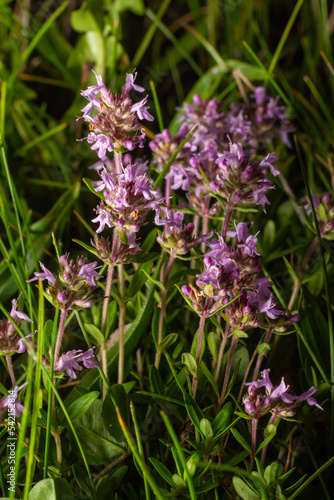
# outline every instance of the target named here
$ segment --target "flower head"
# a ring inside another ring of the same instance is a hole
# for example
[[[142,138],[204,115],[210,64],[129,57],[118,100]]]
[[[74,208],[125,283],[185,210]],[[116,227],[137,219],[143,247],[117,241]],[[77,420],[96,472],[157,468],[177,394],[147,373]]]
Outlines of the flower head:
[[[105,226],[112,227],[116,227],[133,232],[137,232],[144,223],[147,215],[149,211],[155,208],[158,203],[159,193],[153,189],[153,182],[143,169],[143,165],[128,165],[122,174],[113,174],[104,170],[100,173],[101,181],[98,181],[96,191],[102,191],[104,199],[96,209],[97,217],[91,221],[99,223],[99,228],[95,231],[98,233],[102,232]]]
[[[311,397],[316,391],[317,387],[312,387],[306,392],[298,396],[291,394],[289,385],[286,385],[283,376],[279,385],[274,387],[269,377],[269,369],[261,372],[262,379],[244,384],[249,386],[248,393],[244,396],[243,401],[245,407],[245,411],[253,418],[259,418],[266,413],[271,412],[276,417],[284,418],[294,416],[296,408],[305,400],[309,405],[314,405],[322,410],[322,406],[318,405],[315,399]],[[258,391],[264,386],[264,394]]]
[[[134,83],[137,73],[129,74],[126,77],[126,82],[120,95],[111,93],[106,87],[102,80],[101,76],[94,73],[97,80],[97,85],[90,86],[87,90],[82,91],[81,95],[86,98],[89,102],[82,110],[83,114],[83,119],[89,123],[89,127],[91,131],[87,138],[88,143],[92,144],[91,149],[98,151],[98,155],[101,159],[105,157],[107,152],[116,152],[121,153],[127,150],[133,150],[137,143],[141,148],[145,139],[144,133],[138,119],[145,119],[150,121],[154,119],[148,112],[148,106],[146,106],[147,97],[137,103],[133,103],[130,94],[132,88],[138,92],[143,92],[144,88]],[[92,116],[93,110],[97,112]]]
[[[262,161],[252,161],[244,151],[241,143],[235,144],[230,142],[230,151],[226,151],[218,154],[217,162],[220,169],[215,181],[210,183],[212,190],[228,201],[232,205],[237,206],[241,204],[246,205],[262,205],[265,212],[265,204],[269,203],[265,195],[267,191],[273,189],[272,183],[266,174],[266,169],[269,169],[274,176],[280,174],[273,165],[276,160],[276,155],[273,153],[268,154]]]
[[[41,262],[40,264],[44,272],[42,273],[35,272],[35,277],[29,280],[29,282],[40,279],[47,280],[49,285],[46,290],[51,302],[55,305],[59,305],[60,309],[68,310],[91,307],[91,301],[89,297],[91,292],[97,285],[97,279],[103,276],[97,273],[97,262],[91,262],[87,259],[83,257],[79,257],[74,261],[69,259],[69,254],[65,254],[59,258],[60,268],[58,278],[45,268]]]
[[[176,256],[186,254],[190,249],[199,245],[200,243],[205,242],[212,236],[212,232],[206,234],[199,237],[194,237],[194,225],[191,223],[187,224],[183,224],[184,213],[173,210],[166,210],[166,216],[160,218],[162,210],[160,206],[156,213],[155,222],[158,225],[165,225],[164,233],[157,237],[157,240],[164,249],[172,255]]]
[[[55,371],[62,372],[66,371],[68,375],[72,378],[76,379],[77,377],[74,370],[80,371],[84,368],[78,364],[82,362],[83,366],[87,368],[100,367],[100,364],[92,359],[94,356],[94,352],[92,348],[84,352],[81,349],[68,351],[67,353],[62,354],[59,358],[57,365],[55,367]]]

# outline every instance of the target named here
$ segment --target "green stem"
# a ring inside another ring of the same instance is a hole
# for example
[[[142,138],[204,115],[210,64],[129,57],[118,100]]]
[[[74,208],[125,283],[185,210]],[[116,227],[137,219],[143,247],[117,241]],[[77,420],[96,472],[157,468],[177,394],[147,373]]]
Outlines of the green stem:
[[[118,374],[118,384],[122,384],[124,376],[124,327],[126,306],[125,299],[125,287],[124,272],[124,268],[123,264],[119,264],[118,267],[119,284],[120,296],[121,300],[119,314],[119,351]]]

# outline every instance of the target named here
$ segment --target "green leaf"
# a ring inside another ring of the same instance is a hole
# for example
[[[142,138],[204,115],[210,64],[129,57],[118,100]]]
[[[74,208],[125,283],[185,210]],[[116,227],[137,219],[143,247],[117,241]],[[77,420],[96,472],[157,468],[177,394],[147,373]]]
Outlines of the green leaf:
[[[105,201],[105,197],[103,195],[100,191],[96,191],[95,188],[92,183],[92,180],[88,178],[82,178],[83,181],[91,192],[97,196],[104,201]]]
[[[123,479],[128,469],[128,466],[124,465],[120,467],[110,476],[110,477],[112,485],[110,493],[110,495],[115,493],[122,484],[123,483]]]
[[[160,475],[170,486],[174,486],[173,477],[171,473],[167,468],[167,467],[153,457],[150,457],[149,459],[153,466]]]
[[[149,275],[148,274],[143,268],[142,271],[145,274],[149,280],[161,289],[164,290],[165,288],[164,286],[160,281],[153,278]]]
[[[95,30],[100,30],[99,26],[93,12],[96,12],[96,8],[94,11],[90,10],[90,7],[93,7],[92,3],[86,1],[81,5],[80,9],[76,10],[71,13],[71,23],[72,27],[75,31],[83,33],[88,31]],[[96,3],[95,7],[98,5]]]
[[[205,418],[202,418],[200,422],[200,431],[201,433],[204,437],[205,438],[209,440],[213,437],[213,432],[211,424],[209,420]]]
[[[209,382],[218,398],[219,398],[219,392],[217,384],[212,374],[209,369],[204,362],[205,361],[201,361],[200,366],[202,370],[205,377],[208,381]]]
[[[263,241],[264,255],[268,254],[272,248],[274,244],[276,232],[276,228],[275,221],[271,220],[268,220],[264,228],[263,233]]]
[[[200,423],[204,416],[200,408],[193,397],[189,394],[188,393],[184,393],[184,400],[186,407],[188,415],[190,419],[196,428],[196,429],[200,431]]]
[[[85,243],[80,240],[76,239],[73,239],[72,241],[78,244],[86,250],[91,253],[96,257],[98,257],[97,251],[90,245],[89,245]]]
[[[103,344],[105,340],[103,335],[99,328],[92,324],[84,323],[84,325],[85,329],[90,336],[99,344],[97,345],[101,345]]]
[[[92,465],[98,465],[109,462],[128,452],[125,443],[117,440],[109,431],[104,423],[102,416],[102,410],[103,402],[96,399],[87,412],[81,417],[73,422],[74,427],[82,446],[88,463]],[[71,433],[69,432],[70,441],[72,446],[76,449],[76,443]]]
[[[261,500],[259,496],[242,480],[239,478],[235,476],[234,478],[233,476],[233,485],[236,491],[240,497],[244,500]]]
[[[271,348],[269,344],[265,343],[261,343],[258,347],[258,353],[260,357],[264,357],[265,356],[270,352]]]
[[[78,463],[74,463],[72,467],[73,474],[78,485],[87,495],[91,496],[91,485],[89,484],[88,477],[86,471],[82,469]]]
[[[197,374],[197,366],[196,361],[193,356],[189,353],[183,353],[182,356],[182,362],[188,369],[190,373],[194,376],[198,375]]]
[[[175,343],[179,336],[179,334],[175,333],[170,333],[172,334],[168,334],[158,346],[158,349],[162,352],[166,351],[168,348],[169,347]]]
[[[152,364],[149,369],[149,378],[151,389],[152,391],[157,393],[160,394],[164,394],[164,384],[160,374],[156,367]]]
[[[247,441],[245,439],[236,429],[232,428],[231,427],[231,431],[236,440],[242,445],[244,449],[251,453],[251,448]]]
[[[284,261],[288,271],[294,283],[299,283],[299,279],[296,273],[289,262],[286,258],[287,257],[282,256],[282,257]]]
[[[231,402],[227,402],[223,407],[215,418],[212,424],[212,426],[214,434],[222,435],[230,424],[231,419],[233,411],[232,404]]]
[[[71,420],[74,420],[79,418],[83,416],[85,413],[99,396],[99,392],[98,391],[94,391],[80,397],[72,403],[68,409],[67,410]]]
[[[157,252],[147,252],[149,253],[140,252],[133,257],[129,259],[129,262],[132,263],[142,263],[155,260],[161,255]]]
[[[40,481],[33,487],[28,496],[28,500],[61,500],[65,498],[69,500],[73,499],[74,500],[76,497],[66,480],[62,478],[57,478],[53,479],[49,478]]]
[[[278,464],[274,462],[275,463],[273,463],[266,467],[264,474],[264,478],[268,486],[270,486],[276,480],[278,469]]]

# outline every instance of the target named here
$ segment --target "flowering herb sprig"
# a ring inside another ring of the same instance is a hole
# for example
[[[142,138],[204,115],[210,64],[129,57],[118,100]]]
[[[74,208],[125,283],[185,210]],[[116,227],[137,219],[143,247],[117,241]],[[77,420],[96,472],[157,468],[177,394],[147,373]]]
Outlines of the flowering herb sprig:
[[[69,259],[69,253],[61,256],[59,260],[60,270],[58,278],[45,267],[43,263],[39,263],[43,272],[34,272],[35,276],[27,282],[38,280],[47,280],[49,286],[46,290],[47,297],[54,306],[59,306],[60,309],[66,311],[91,307],[92,302],[90,297],[92,290],[97,287],[97,279],[102,277],[97,271],[97,262],[91,262],[87,259],[83,257],[79,257],[74,261]]]
[[[216,161],[220,169],[215,181],[210,184],[212,190],[227,201],[230,211],[236,206],[245,205],[261,205],[265,213],[265,205],[269,203],[265,193],[274,188],[271,181],[267,175],[268,168],[272,175],[276,176],[280,173],[273,165],[277,158],[275,153],[270,153],[261,161],[250,160],[249,155],[244,152],[241,142],[236,144],[231,142],[229,152],[218,153],[218,158]]]
[[[269,424],[273,426],[278,418],[288,419],[294,416],[296,412],[296,408],[301,405],[305,400],[310,406],[315,406],[321,410],[323,409],[312,396],[318,389],[312,386],[308,391],[298,396],[291,394],[289,385],[286,385],[284,378],[282,377],[280,384],[275,388],[269,377],[270,369],[261,371],[262,379],[244,384],[248,386],[248,391],[243,400],[244,407],[246,413],[252,421],[252,448],[250,469],[251,471],[255,455],[257,427],[258,420],[269,412],[272,414]],[[264,464],[267,446],[265,446],[262,452],[261,463]],[[264,393],[258,390],[264,387]]]
[[[139,102],[133,103],[130,95],[132,88],[138,92],[144,92],[144,88],[134,83],[137,73],[127,74],[125,84],[120,95],[114,94],[105,86],[100,75],[95,74],[97,81],[97,85],[90,86],[88,89],[81,92],[82,96],[89,100],[89,104],[82,109],[83,115],[83,119],[88,122],[91,131],[87,138],[88,143],[92,144],[91,149],[98,151],[99,158],[104,158],[107,151],[111,152],[122,153],[127,150],[133,150],[137,144],[142,147],[145,140],[145,135],[139,120],[148,120],[152,122],[153,118],[148,111],[148,106],[146,106],[147,96]],[[91,116],[93,110],[98,112]]]

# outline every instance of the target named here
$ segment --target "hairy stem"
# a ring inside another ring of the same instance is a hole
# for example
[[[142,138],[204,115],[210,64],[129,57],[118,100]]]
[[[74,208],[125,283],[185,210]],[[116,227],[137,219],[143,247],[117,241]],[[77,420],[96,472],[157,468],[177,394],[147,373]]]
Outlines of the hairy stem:
[[[111,258],[111,262],[108,266],[105,294],[103,302],[102,316],[101,327],[101,332],[104,338],[104,342],[101,346],[102,362],[102,366],[103,372],[108,382],[109,381],[108,376],[107,350],[106,345],[106,339],[107,317],[110,295],[111,287],[113,278],[114,268],[115,267],[114,263],[116,258],[116,254],[118,243],[119,237],[115,228],[113,246]],[[107,392],[107,388],[105,384],[103,386],[103,399],[105,399]]]
[[[123,154],[114,152],[114,156],[115,160],[116,170],[117,174],[122,174],[123,172],[123,168],[122,155]]]
[[[233,336],[232,340],[228,359],[225,374],[223,386],[219,402],[219,407],[223,403],[225,398],[226,394],[227,387],[230,374],[232,363],[233,358],[238,341],[237,337]]]
[[[192,389],[193,397],[195,398],[197,390],[199,367],[200,357],[202,348],[203,338],[205,323],[205,319],[206,319],[204,315],[201,315],[200,318],[199,329],[197,346],[196,357],[196,363],[197,369],[196,376],[193,377]]]
[[[258,356],[256,364],[254,370],[253,376],[253,380],[254,382],[257,378],[261,365],[263,359],[263,355],[258,354]],[[273,330],[272,328],[269,328],[268,332],[266,334],[265,338],[263,342],[264,344],[268,344],[271,338]]]
[[[234,209],[234,200],[232,196],[232,199],[229,200],[227,207],[228,207],[227,210],[225,218],[222,232],[222,236],[224,240],[225,240],[227,232],[230,219]]]
[[[6,356],[6,360],[10,376],[13,388],[16,386],[16,382],[14,373],[13,368],[11,357],[12,356]]]
[[[253,467],[256,449],[256,445],[257,427],[258,419],[253,419],[252,422],[252,447],[250,461],[249,472],[251,472]]]
[[[118,383],[121,384],[123,383],[124,373],[124,334],[125,312],[126,308],[125,297],[125,285],[124,272],[124,268],[123,264],[118,265],[119,284],[120,296],[121,300],[119,314],[119,352],[118,375]]]
[[[268,447],[268,443],[262,450],[261,457],[261,464],[264,465],[266,455]],[[275,422],[277,417],[275,414],[273,414],[270,420],[268,425],[274,425]]]
[[[210,202],[210,198],[207,194],[204,201],[205,205],[203,220],[202,229],[202,235],[206,234],[208,233],[209,221],[209,216],[208,218],[209,212]],[[204,254],[206,248],[206,244],[207,243],[203,242],[201,244],[201,250]]]
[[[167,285],[170,272],[175,259],[174,255],[171,255],[167,266],[166,271],[162,280],[164,287],[161,298],[161,305],[159,318],[158,335],[158,346],[162,342],[163,338],[163,326],[165,318],[166,313],[167,295],[168,290]],[[158,369],[160,362],[162,352],[157,348],[155,359],[155,367]]]
[[[225,330],[220,347],[218,357],[216,370],[215,377],[215,381],[217,382],[219,377],[223,356],[227,341],[229,332],[229,327],[228,323],[226,323]]]
[[[66,321],[68,311],[66,310],[68,309],[63,309],[61,312],[58,330],[57,338],[54,355],[54,367],[56,367],[58,363],[59,359],[59,354],[62,340]]]

